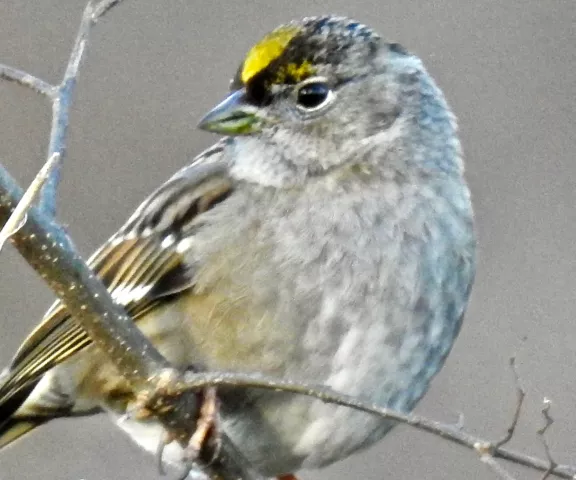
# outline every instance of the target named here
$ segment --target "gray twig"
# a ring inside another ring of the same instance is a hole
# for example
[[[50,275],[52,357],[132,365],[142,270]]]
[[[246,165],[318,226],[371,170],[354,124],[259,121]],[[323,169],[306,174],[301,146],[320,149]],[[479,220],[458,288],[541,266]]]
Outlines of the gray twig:
[[[459,412],[458,415],[458,419],[456,423],[454,425],[455,429],[459,430],[463,430],[465,427],[465,416],[463,412]]]
[[[553,424],[554,420],[549,413],[551,408],[552,403],[549,398],[544,398],[543,403],[542,414],[544,418],[545,422],[544,426],[540,429],[537,432],[542,444],[545,451],[546,457],[548,460],[548,469],[544,473],[541,480],[546,480],[553,473],[555,468],[556,468],[557,464],[552,455],[550,447],[546,438],[546,434],[549,429]]]
[[[516,368],[515,357],[511,357],[509,361],[511,369],[514,375],[517,399],[515,409],[511,423],[507,430],[506,434],[499,440],[495,444],[497,448],[504,446],[511,440],[515,432],[521,413],[526,394],[524,388],[522,387],[520,378]]]
[[[61,165],[65,158],[67,134],[69,122],[69,112],[80,68],[84,59],[91,29],[98,20],[113,7],[119,4],[123,0],[104,0],[94,4],[91,0],[87,5],[84,10],[77,35],[61,83],[55,87],[52,97],[52,125],[49,139],[48,154],[49,158],[55,154],[59,155],[60,161],[55,168],[54,173],[41,191],[39,204],[49,215],[54,216],[56,211],[57,188],[59,184]]]
[[[47,97],[51,100],[52,108],[52,120],[47,157],[47,159],[57,159],[52,167],[52,172],[43,186],[39,193],[39,205],[50,216],[54,216],[56,211],[57,190],[60,179],[60,170],[66,154],[66,145],[70,106],[73,98],[80,67],[84,59],[91,29],[98,20],[123,0],[103,0],[95,4],[91,1],[87,5],[84,10],[77,35],[61,82],[57,85],[52,85],[28,73],[6,65],[0,64],[0,78],[15,82]]]
[[[30,89],[37,93],[47,97],[52,100],[53,98],[56,87],[28,73],[4,64],[0,64],[0,79],[8,80]]]
[[[177,394],[190,389],[196,391],[210,386],[221,387],[257,388],[300,394],[316,398],[324,402],[347,407],[399,422],[443,438],[451,442],[481,453],[483,449],[494,457],[502,459],[543,472],[548,471],[551,462],[508,449],[496,446],[496,442],[483,439],[461,430],[452,425],[439,422],[414,414],[406,414],[373,404],[368,403],[357,397],[346,395],[322,386],[308,385],[298,381],[282,380],[258,374],[243,374],[227,372],[186,372],[173,383],[171,394]],[[559,478],[574,479],[576,475],[576,466],[568,465],[555,465],[551,470],[550,474]],[[178,373],[172,372],[175,377]]]
[[[103,0],[98,3],[94,6],[93,11],[92,17],[93,23],[97,22],[99,18],[103,17],[107,12],[124,0]]]
[[[26,219],[27,212],[36,198],[40,190],[53,172],[56,165],[59,160],[59,155],[54,153],[47,161],[37,175],[24,194],[21,200],[16,207],[13,212],[0,231],[0,252],[7,239],[8,239],[21,228]]]
[[[487,465],[494,473],[503,480],[517,480],[512,475],[499,464],[491,454],[486,454],[480,456],[481,461]]]

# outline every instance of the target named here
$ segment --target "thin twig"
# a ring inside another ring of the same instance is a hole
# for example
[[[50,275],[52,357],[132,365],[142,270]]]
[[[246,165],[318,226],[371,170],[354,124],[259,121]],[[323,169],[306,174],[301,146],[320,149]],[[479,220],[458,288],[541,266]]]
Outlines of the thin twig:
[[[94,7],[90,0],[83,13],[78,33],[61,83],[55,87],[24,72],[8,67],[0,71],[8,79],[47,95],[53,100],[53,112],[48,155],[48,160],[24,196],[20,193],[20,188],[0,164],[1,191],[5,194],[0,200],[0,224],[7,223],[2,231],[9,232],[8,236],[14,235],[16,225],[25,230],[21,223],[40,187],[40,209],[48,218],[44,217],[40,212],[35,212],[35,230],[27,240],[32,240],[44,242],[40,251],[56,266],[60,261],[70,263],[62,272],[63,278],[60,283],[66,284],[68,279],[73,292],[65,302],[68,307],[71,303],[83,303],[82,311],[89,311],[90,298],[83,298],[84,289],[99,301],[93,303],[95,310],[101,310],[92,314],[102,315],[103,318],[94,322],[99,329],[97,335],[109,349],[116,344],[111,339],[116,333],[117,325],[123,323],[135,333],[139,330],[130,326],[131,323],[126,315],[109,296],[107,291],[95,277],[76,252],[69,238],[60,226],[52,221],[59,171],[65,152],[65,141],[69,120],[69,112],[74,88],[80,65],[83,59],[91,27],[97,19],[121,1],[119,0],[103,0]],[[136,337],[132,336],[126,345],[120,347],[119,358],[126,360],[126,369],[142,367],[142,359],[137,356],[154,350],[148,340],[135,341]],[[134,381],[140,376],[150,374],[161,366],[165,367],[169,364],[158,352],[144,356],[148,362],[144,371],[135,372]],[[24,236],[14,239],[14,243],[18,245],[24,242]],[[53,190],[49,199],[42,198],[49,189]],[[31,265],[41,266],[41,259],[36,259]],[[47,268],[46,275],[50,276],[53,269]],[[70,264],[76,268],[71,275]],[[132,348],[138,349],[135,353],[129,354]],[[53,289],[59,284],[55,278]],[[59,285],[57,295],[62,289],[62,285]],[[63,292],[59,297],[68,297]],[[35,249],[31,244],[25,247]],[[9,221],[5,215],[10,214]]]
[[[493,456],[527,467],[544,472],[548,470],[550,466],[549,461],[504,448],[497,448],[495,442],[486,440],[461,430],[452,425],[439,422],[414,414],[407,414],[388,409],[374,404],[367,403],[357,397],[346,395],[332,390],[323,386],[309,385],[297,381],[287,380],[281,380],[259,374],[245,374],[226,372],[191,372],[187,371],[173,383],[171,394],[176,395],[189,389],[196,391],[210,386],[225,387],[255,388],[293,393],[313,397],[328,403],[348,407],[402,423],[443,438],[453,443],[478,451],[478,446],[482,445],[491,450]],[[576,466],[568,465],[555,465],[550,473],[559,478],[574,479],[576,475]]]
[[[104,0],[95,5],[90,1],[84,9],[77,35],[61,82],[56,88],[56,92],[53,97],[52,110],[52,125],[49,139],[48,154],[49,158],[57,152],[60,156],[60,162],[56,167],[53,174],[41,191],[39,204],[49,216],[54,216],[56,211],[57,188],[59,184],[61,167],[65,157],[66,151],[67,132],[69,123],[69,111],[76,85],[80,68],[84,59],[91,29],[98,19],[122,1],[120,0]]]
[[[27,212],[36,198],[37,195],[44,184],[52,173],[54,168],[59,160],[59,155],[55,154],[50,157],[36,176],[22,197],[21,201],[17,205],[12,214],[2,228],[0,232],[0,252],[5,243],[13,234],[19,230],[25,221]]]
[[[521,413],[526,394],[524,389],[522,386],[520,378],[516,368],[515,357],[511,357],[509,361],[511,369],[514,375],[516,392],[517,399],[514,414],[510,425],[507,430],[506,434],[499,440],[495,444],[496,448],[502,447],[511,441],[515,432]]]
[[[8,80],[30,89],[39,94],[47,97],[53,99],[56,89],[56,87],[44,81],[43,80],[28,73],[4,64],[0,64],[0,79]]]
[[[454,428],[461,431],[462,430],[464,429],[465,425],[465,416],[463,412],[459,412],[458,415],[458,419],[456,423],[454,424]]]
[[[542,444],[545,451],[546,457],[549,463],[548,469],[544,473],[541,480],[546,480],[553,472],[557,464],[552,456],[551,449],[546,438],[546,434],[550,427],[553,425],[554,421],[549,412],[550,412],[552,402],[548,398],[544,398],[543,403],[542,415],[543,415],[545,422],[544,426],[540,429],[537,432]]]
[[[491,454],[480,455],[480,460],[485,464],[499,477],[503,480],[518,480],[513,476],[499,464]]]
[[[70,107],[75,89],[80,67],[85,57],[85,53],[92,27],[97,21],[114,7],[118,5],[123,0],[102,0],[95,5],[90,1],[84,10],[77,35],[61,82],[55,86],[48,83],[43,80],[28,73],[6,65],[0,64],[0,78],[15,82],[49,98],[52,103],[52,119],[47,158],[49,159],[56,158],[51,174],[40,191],[38,204],[50,216],[54,216],[56,211],[57,190],[61,177],[60,172],[66,153],[66,144]]]
[[[98,19],[102,17],[110,10],[116,6],[124,0],[104,0],[94,5],[92,19],[94,23],[98,21]]]

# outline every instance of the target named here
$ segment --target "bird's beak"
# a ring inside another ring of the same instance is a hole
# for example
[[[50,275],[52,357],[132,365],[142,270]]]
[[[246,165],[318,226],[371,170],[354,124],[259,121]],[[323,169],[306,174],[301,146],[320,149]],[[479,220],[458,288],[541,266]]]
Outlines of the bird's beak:
[[[249,104],[246,100],[245,90],[241,89],[232,93],[222,102],[206,114],[200,121],[198,127],[207,131],[228,135],[247,135],[260,132],[264,121],[257,107]]]

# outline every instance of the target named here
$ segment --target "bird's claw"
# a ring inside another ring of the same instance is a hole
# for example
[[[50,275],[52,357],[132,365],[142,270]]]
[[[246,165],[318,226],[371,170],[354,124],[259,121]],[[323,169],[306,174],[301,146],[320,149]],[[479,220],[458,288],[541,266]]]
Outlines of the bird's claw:
[[[185,425],[182,432],[165,431],[160,439],[156,454],[158,469],[161,474],[165,474],[163,458],[165,447],[176,440],[183,447],[183,462],[186,470],[177,478],[185,479],[197,462],[210,465],[217,457],[221,448],[220,435],[220,424],[218,412],[218,399],[215,387],[208,387],[196,394],[198,408],[194,423]],[[127,412],[130,417],[139,420],[145,420],[154,416],[159,412],[169,411],[174,406],[174,400],[178,395],[178,388],[173,388],[179,377],[174,377],[172,372],[167,371],[162,377],[158,379],[153,390],[146,390],[139,393]]]
[[[206,451],[208,460],[206,463],[210,464],[218,455],[221,447],[220,434],[220,421],[218,411],[218,400],[215,387],[208,387],[201,393],[202,397],[200,401],[201,405],[196,423],[196,428],[189,441],[184,453],[184,460],[188,463],[194,462],[200,457],[202,452]]]

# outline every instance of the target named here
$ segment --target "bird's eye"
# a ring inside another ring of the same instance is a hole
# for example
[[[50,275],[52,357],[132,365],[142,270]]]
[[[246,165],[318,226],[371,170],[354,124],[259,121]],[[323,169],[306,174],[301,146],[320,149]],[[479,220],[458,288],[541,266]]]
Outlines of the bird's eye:
[[[305,110],[310,111],[316,110],[329,103],[334,96],[334,94],[330,87],[325,82],[319,81],[314,81],[309,83],[304,84],[299,87],[296,93],[296,100],[299,107]]]

